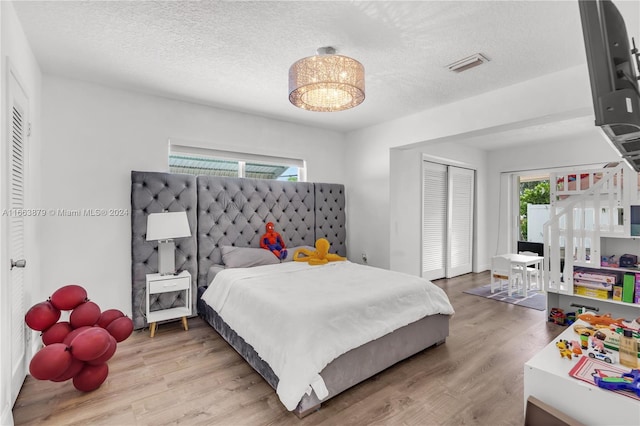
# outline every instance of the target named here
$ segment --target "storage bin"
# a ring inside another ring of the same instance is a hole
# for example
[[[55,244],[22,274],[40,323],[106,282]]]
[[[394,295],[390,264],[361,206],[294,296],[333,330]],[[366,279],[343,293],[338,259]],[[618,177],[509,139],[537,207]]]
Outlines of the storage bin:
[[[607,283],[612,284],[616,284],[617,276],[613,274],[595,273],[591,272],[575,271],[574,274],[574,279],[579,279],[597,282]]]
[[[575,285],[574,286],[574,293],[578,295],[586,296],[591,297],[602,299],[609,299],[609,291],[605,290],[596,289]]]

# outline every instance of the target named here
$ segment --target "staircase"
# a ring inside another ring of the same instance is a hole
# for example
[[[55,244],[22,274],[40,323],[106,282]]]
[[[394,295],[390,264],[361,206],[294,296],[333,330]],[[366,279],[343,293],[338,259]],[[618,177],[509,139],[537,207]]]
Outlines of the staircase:
[[[573,268],[577,266],[600,268],[601,253],[600,251],[601,237],[618,237],[622,238],[630,236],[629,220],[623,220],[629,216],[630,200],[636,200],[638,188],[636,173],[624,163],[614,167],[591,169],[568,173],[551,173],[550,178],[551,200],[550,219],[544,226],[545,262],[545,291],[573,295]],[[623,183],[623,174],[632,178]]]

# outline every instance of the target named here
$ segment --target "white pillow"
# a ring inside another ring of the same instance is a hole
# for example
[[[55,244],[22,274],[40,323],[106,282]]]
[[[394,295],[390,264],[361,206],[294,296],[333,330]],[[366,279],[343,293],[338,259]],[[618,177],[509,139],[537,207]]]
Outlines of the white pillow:
[[[296,250],[303,248],[313,252],[315,251],[315,247],[310,246],[306,245],[302,245],[304,246],[299,246],[290,248],[286,248],[287,252],[287,256],[286,258],[281,261],[283,262],[287,262],[292,261]]]
[[[280,260],[270,251],[265,249],[259,248],[238,247],[232,246],[221,246],[222,259],[226,268],[238,268],[258,266],[274,264],[280,263]]]

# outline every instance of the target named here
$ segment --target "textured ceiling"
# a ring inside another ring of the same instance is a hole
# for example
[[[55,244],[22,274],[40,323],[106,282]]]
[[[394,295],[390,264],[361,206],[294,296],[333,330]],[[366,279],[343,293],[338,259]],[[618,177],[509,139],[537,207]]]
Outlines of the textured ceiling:
[[[43,72],[148,93],[342,131],[357,129],[514,84],[532,78],[584,63],[585,57],[577,1],[370,1],[366,2],[288,1],[204,1],[35,1],[15,2],[16,11]],[[351,110],[335,113],[311,112],[297,109],[288,102],[288,68],[297,59],[313,55],[318,47],[329,45],[364,64],[366,72],[366,98],[363,104]],[[488,63],[459,74],[448,72],[446,65],[475,53],[481,53],[491,59]]]

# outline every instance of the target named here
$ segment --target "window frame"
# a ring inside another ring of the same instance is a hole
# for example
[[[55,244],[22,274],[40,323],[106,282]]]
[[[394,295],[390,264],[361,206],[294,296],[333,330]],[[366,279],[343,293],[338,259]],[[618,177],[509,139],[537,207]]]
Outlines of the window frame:
[[[306,182],[306,161],[301,159],[265,155],[236,151],[209,148],[181,143],[173,143],[169,140],[167,159],[167,169],[170,171],[169,160],[172,155],[187,155],[210,158],[219,160],[234,161],[238,162],[238,177],[242,178],[246,177],[246,164],[262,164],[270,166],[298,167],[298,182]]]

